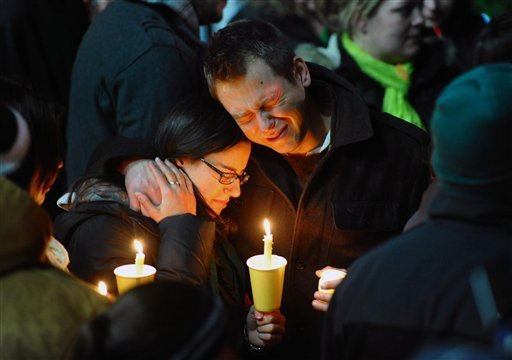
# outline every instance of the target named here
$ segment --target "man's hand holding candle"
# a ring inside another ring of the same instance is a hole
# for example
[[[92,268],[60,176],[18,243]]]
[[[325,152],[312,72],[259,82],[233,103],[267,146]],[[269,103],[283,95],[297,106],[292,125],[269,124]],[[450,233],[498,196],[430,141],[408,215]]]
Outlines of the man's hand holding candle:
[[[316,275],[320,278],[319,281],[319,290],[314,293],[314,299],[312,305],[317,311],[327,312],[329,304],[335,289],[343,280],[347,273],[345,269],[339,269],[328,266],[316,271]]]
[[[281,313],[279,309],[277,309],[271,312],[258,312],[252,305],[246,319],[247,340],[254,346],[262,348],[272,347],[281,343],[283,339],[286,327],[286,319]]]

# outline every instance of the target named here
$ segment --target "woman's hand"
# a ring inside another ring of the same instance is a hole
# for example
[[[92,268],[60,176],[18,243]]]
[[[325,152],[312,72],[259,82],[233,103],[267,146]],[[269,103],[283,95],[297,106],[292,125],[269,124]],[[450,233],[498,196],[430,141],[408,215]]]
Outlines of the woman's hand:
[[[262,313],[256,310],[252,305],[247,316],[246,322],[247,336],[249,342],[255,346],[263,348],[274,346],[282,342],[286,327],[286,318],[281,314],[279,309],[269,312]]]
[[[192,183],[184,171],[180,169],[169,160],[165,160],[165,163],[158,158],[154,159],[156,160],[148,165],[156,180],[160,191],[162,201],[159,206],[155,206],[145,194],[136,191],[135,195],[140,203],[141,212],[145,216],[149,217],[158,222],[167,217],[182,214],[189,213],[196,216],[196,201]]]

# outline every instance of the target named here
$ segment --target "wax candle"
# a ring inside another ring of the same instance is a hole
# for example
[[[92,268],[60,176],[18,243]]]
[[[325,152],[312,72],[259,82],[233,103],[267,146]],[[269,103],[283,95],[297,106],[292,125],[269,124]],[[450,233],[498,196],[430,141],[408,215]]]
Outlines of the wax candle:
[[[265,234],[263,239],[264,245],[264,254],[265,262],[268,267],[271,267],[272,261],[272,250],[273,236],[270,231],[270,224],[268,220],[264,218],[264,222]]]
[[[134,240],[134,246],[137,251],[137,252],[135,260],[135,269],[136,275],[142,275],[143,271],[144,262],[145,256],[143,252],[143,250],[141,242],[137,240]]]
[[[103,281],[99,281],[98,286],[98,291],[101,295],[106,296],[108,295],[107,287],[105,282]]]

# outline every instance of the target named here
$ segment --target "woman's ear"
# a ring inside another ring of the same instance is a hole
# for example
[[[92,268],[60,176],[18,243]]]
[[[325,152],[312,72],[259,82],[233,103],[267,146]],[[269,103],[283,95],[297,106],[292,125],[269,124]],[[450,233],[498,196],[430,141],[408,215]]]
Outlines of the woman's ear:
[[[181,167],[182,166],[184,165],[184,160],[182,158],[179,158],[175,159],[175,161],[176,165]]]
[[[308,87],[311,83],[311,78],[309,70],[304,60],[298,56],[295,56],[293,60],[293,74],[295,78],[296,81],[304,87]]]

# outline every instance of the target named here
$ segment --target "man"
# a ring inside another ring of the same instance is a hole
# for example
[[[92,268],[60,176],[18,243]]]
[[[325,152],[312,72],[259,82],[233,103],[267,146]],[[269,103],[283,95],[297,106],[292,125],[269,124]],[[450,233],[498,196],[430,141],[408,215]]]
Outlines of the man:
[[[455,80],[443,92],[437,101],[432,122],[432,131],[434,144],[432,163],[438,178],[439,188],[428,210],[428,217],[425,222],[357,260],[351,267],[347,277],[337,289],[327,315],[324,354],[324,359],[337,359],[408,358],[428,342],[437,341],[490,345],[493,341],[493,327],[497,325],[498,313],[488,304],[497,303],[499,314],[506,321],[512,314],[512,289],[509,284],[512,273],[512,168],[510,135],[512,131],[512,103],[508,100],[512,89],[512,64],[495,64],[478,67]],[[484,290],[486,271],[491,281],[495,297]]]
[[[234,240],[242,260],[262,252],[263,218],[269,218],[274,239],[274,252],[288,260],[281,312],[287,317],[287,354],[303,358],[313,349],[317,339],[321,314],[311,307],[312,296],[317,287],[316,270],[328,266],[346,268],[360,255],[401,231],[407,219],[415,211],[428,180],[427,136],[420,130],[397,118],[370,110],[350,84],[325,68],[305,62],[294,54],[283,35],[272,24],[256,21],[237,21],[213,34],[205,59],[205,72],[211,92],[235,119],[247,137],[256,144],[248,170],[252,179],[243,190],[240,199],[229,209],[239,228]],[[325,310],[329,298],[317,294],[314,307]],[[319,354],[309,353],[313,358]]]
[[[158,123],[178,99],[207,89],[202,74],[201,54],[204,48],[199,39],[199,25],[209,24],[220,20],[226,0],[186,0],[180,1],[160,0],[113,1],[104,11],[99,14],[83,38],[73,70],[67,133],[68,147],[66,165],[68,185],[84,174],[87,161],[96,145],[107,137],[116,135],[152,139]]]

